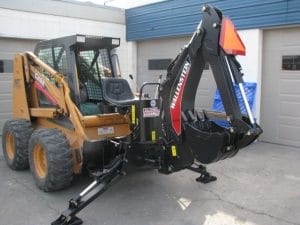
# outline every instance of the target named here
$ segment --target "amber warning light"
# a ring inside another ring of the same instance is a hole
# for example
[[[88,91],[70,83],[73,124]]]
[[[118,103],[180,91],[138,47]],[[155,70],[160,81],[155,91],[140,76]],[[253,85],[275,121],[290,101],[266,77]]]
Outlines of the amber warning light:
[[[222,21],[221,32],[220,37],[219,44],[227,54],[238,55],[245,55],[246,52],[245,47],[233,24],[229,18],[223,17]]]

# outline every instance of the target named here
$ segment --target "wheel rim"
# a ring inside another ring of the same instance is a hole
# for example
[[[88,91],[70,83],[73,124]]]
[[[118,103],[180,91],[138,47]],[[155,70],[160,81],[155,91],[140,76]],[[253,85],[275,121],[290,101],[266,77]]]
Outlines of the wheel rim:
[[[33,155],[34,167],[37,175],[41,178],[45,178],[45,177],[47,173],[47,160],[45,152],[43,148],[40,144],[36,144],[33,150]]]
[[[6,152],[9,159],[9,160],[13,160],[15,155],[14,140],[12,133],[11,134],[10,132],[6,134]]]

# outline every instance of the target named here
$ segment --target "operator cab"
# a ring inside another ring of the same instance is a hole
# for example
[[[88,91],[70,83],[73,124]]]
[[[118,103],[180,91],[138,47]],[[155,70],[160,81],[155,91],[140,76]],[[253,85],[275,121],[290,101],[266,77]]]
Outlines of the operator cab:
[[[83,115],[93,115],[111,113],[118,111],[118,109],[130,106],[134,101],[134,96],[127,81],[121,77],[118,59],[114,53],[114,49],[120,46],[120,39],[116,38],[95,36],[79,35],[69,36],[40,42],[36,47],[35,53],[39,58],[64,76],[69,85],[74,103],[77,105]],[[49,106],[49,102],[46,97],[39,93],[40,105]]]

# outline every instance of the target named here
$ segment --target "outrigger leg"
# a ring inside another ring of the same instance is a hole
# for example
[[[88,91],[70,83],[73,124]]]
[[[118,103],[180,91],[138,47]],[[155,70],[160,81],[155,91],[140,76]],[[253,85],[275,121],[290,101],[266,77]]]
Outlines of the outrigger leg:
[[[188,167],[188,169],[201,174],[200,175],[197,179],[196,177],[196,180],[197,182],[204,183],[204,184],[218,180],[217,179],[217,177],[213,176],[208,172],[207,171],[206,167],[202,165],[197,165],[197,167],[193,167],[193,166]]]
[[[122,174],[122,169],[123,165],[126,161],[124,154],[118,156],[99,174],[95,174],[95,180],[87,187],[75,198],[70,200],[68,209],[63,212],[55,221],[50,224],[53,225],[79,225],[84,222],[79,218],[75,216],[79,212],[90,203],[94,200],[107,189],[110,183],[117,177]]]

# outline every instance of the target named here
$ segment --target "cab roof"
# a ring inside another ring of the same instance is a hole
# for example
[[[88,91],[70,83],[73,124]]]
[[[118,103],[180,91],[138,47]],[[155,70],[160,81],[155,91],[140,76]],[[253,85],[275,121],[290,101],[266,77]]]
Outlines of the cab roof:
[[[40,49],[59,46],[61,47],[64,46],[65,48],[69,48],[71,50],[88,50],[93,49],[106,48],[110,50],[112,49],[120,46],[120,38],[97,36],[87,35],[77,34],[75,35],[67,36],[54,39],[46,40],[40,42],[36,45],[35,50],[35,54]]]

